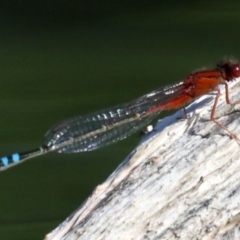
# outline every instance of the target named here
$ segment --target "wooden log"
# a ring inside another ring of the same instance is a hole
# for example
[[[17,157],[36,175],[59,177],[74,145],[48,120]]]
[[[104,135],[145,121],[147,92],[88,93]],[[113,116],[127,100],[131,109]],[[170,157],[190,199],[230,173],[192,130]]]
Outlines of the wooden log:
[[[106,240],[139,239],[240,239],[239,227],[240,221],[240,144],[238,140],[231,137],[229,133],[210,120],[210,115],[215,95],[211,94],[200,98],[186,108],[189,115],[188,119],[178,119],[184,117],[182,109],[172,115],[159,121],[152,132],[144,137],[139,145],[108,178],[105,182],[99,185],[88,199],[58,227],[46,236],[45,240],[59,240],[102,239]],[[221,95],[215,114],[217,121],[225,126],[230,131],[240,138],[240,104],[232,105],[227,105],[225,99],[225,89],[221,87]],[[240,84],[239,80],[229,84],[230,97],[233,102],[240,100]]]

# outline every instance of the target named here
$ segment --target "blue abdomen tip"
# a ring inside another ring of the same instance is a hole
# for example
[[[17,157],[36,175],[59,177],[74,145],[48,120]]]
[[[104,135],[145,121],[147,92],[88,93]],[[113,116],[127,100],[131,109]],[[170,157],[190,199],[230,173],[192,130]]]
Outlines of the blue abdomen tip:
[[[13,162],[19,162],[20,160],[20,155],[17,153],[16,153],[12,155],[12,158]]]
[[[7,166],[9,164],[9,160],[8,157],[2,157],[1,160],[4,166]]]

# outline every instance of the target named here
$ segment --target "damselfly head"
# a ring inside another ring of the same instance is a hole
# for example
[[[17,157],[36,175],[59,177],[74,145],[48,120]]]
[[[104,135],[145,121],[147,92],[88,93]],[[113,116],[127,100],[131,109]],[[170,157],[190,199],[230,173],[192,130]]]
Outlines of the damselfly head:
[[[217,67],[223,71],[224,78],[226,81],[230,81],[234,80],[239,77],[240,77],[240,64],[239,62],[235,63],[231,62],[233,61],[230,61],[226,62],[222,62],[218,63]]]

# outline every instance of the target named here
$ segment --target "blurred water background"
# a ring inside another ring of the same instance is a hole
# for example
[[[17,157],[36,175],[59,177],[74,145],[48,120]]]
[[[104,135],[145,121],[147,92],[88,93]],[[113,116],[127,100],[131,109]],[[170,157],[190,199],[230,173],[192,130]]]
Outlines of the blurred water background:
[[[218,60],[224,57],[239,57],[240,2],[231,1],[163,1],[92,0],[66,1],[38,1],[16,0],[10,1],[2,0],[0,11],[0,154],[5,155],[17,151],[26,151],[41,145],[44,134],[53,124],[64,119],[83,114],[132,100],[159,87],[179,81],[192,71],[207,67],[214,67]],[[128,139],[109,147],[88,153],[74,154],[61,154],[51,153],[0,173],[0,239],[9,240],[41,239],[54,228],[82,203],[98,184],[104,181],[137,144],[140,136],[136,134]]]

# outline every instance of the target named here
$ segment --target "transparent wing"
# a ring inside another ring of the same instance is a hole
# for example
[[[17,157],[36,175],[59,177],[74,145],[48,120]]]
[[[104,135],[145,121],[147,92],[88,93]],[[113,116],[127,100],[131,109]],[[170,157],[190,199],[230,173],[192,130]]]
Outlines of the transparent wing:
[[[48,147],[51,150],[67,153],[88,151],[109,145],[123,139],[140,130],[150,122],[163,110],[165,110],[164,105],[172,99],[182,94],[182,90],[184,87],[184,83],[183,82],[168,87],[158,89],[131,102],[117,106],[87,115],[78,117],[59,123],[47,132],[44,139],[44,146]],[[156,105],[158,110],[157,112],[148,111]]]

